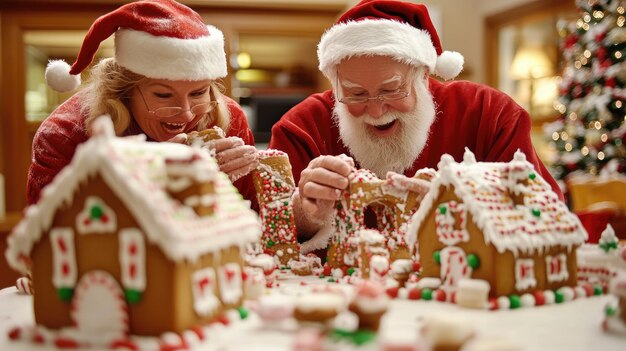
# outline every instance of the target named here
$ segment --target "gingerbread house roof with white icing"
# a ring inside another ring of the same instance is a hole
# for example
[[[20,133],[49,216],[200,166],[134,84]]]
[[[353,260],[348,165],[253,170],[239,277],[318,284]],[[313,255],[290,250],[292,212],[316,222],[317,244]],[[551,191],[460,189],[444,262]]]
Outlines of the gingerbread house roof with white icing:
[[[147,142],[143,135],[123,138],[115,137],[111,120],[103,117],[98,119],[94,127],[94,134],[89,140],[78,147],[72,160],[42,192],[40,200],[26,210],[24,219],[17,225],[8,239],[7,261],[14,269],[27,273],[27,258],[34,245],[50,227],[59,208],[71,203],[75,192],[92,176],[99,174],[114,193],[125,205],[145,232],[148,240],[159,246],[166,256],[173,261],[186,260],[194,261],[204,254],[236,245],[241,246],[259,239],[261,232],[261,226],[257,215],[242,198],[224,173],[219,171],[213,157],[205,150],[180,144]],[[213,215],[199,216],[189,204],[183,204],[171,196],[168,190],[184,187],[179,177],[173,178],[167,174],[185,175],[197,181],[213,180],[215,193],[196,198],[197,201],[212,201],[216,204]],[[206,199],[212,195],[215,199]]]
[[[518,150],[511,162],[477,162],[473,153],[466,149],[463,161],[456,163],[451,155],[444,154],[439,162],[437,174],[432,181],[431,189],[426,195],[419,208],[410,220],[407,236],[408,244],[415,245],[419,231],[431,210],[438,210],[436,202],[441,192],[450,186],[461,201],[477,226],[483,232],[485,243],[494,245],[500,253],[510,250],[515,254],[522,252],[529,253],[560,245],[570,248],[583,243],[587,238],[587,234],[577,216],[571,212],[549,185],[526,159],[525,154]]]

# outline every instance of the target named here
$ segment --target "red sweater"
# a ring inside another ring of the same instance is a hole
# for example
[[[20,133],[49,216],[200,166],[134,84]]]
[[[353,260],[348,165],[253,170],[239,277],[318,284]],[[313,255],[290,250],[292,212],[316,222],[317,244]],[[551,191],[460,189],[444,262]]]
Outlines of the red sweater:
[[[430,90],[433,96],[437,111],[436,118],[430,129],[430,137],[423,151],[404,175],[413,176],[417,170],[428,167],[436,169],[441,156],[446,153],[452,155],[457,162],[462,160],[466,146],[474,153],[477,161],[490,162],[508,162],[512,160],[516,150],[520,149],[563,201],[563,196],[557,184],[538,157],[532,145],[530,136],[531,122],[528,113],[507,95],[489,87],[465,81],[455,81],[444,83],[430,78]],[[301,173],[311,160],[321,155],[351,154],[340,139],[339,130],[331,118],[335,100],[330,90],[326,92],[312,95],[286,113],[273,127],[269,148],[283,150],[288,154],[297,184]]]
[[[41,191],[71,160],[78,145],[84,142],[89,138],[85,126],[86,114],[81,114],[82,94],[79,92],[66,101],[51,113],[43,122],[35,134],[32,149],[32,158],[27,181],[27,199],[29,205],[37,202]],[[249,127],[245,116],[240,106],[233,100],[226,97],[231,117],[229,129],[225,131],[227,136],[236,136],[242,138],[247,145],[254,145],[254,139]],[[244,198],[251,201],[253,209],[258,210],[256,194],[250,174],[233,183],[237,188]],[[144,132],[134,122],[123,135],[136,135]]]

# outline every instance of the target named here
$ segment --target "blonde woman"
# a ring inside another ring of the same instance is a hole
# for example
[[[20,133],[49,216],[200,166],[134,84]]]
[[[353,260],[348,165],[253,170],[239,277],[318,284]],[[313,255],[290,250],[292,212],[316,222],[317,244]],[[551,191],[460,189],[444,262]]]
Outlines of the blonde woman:
[[[256,196],[249,173],[258,163],[254,140],[241,107],[234,101],[221,93],[219,80],[227,75],[223,36],[217,28],[204,25],[198,13],[172,0],[144,0],[125,5],[95,21],[85,39],[76,61],[71,67],[63,61],[51,61],[46,71],[46,80],[54,90],[65,91],[75,89],[80,83],[80,74],[91,62],[100,42],[115,33],[115,57],[103,59],[93,67],[89,83],[60,106],[42,123],[34,138],[31,164],[28,177],[27,194],[29,204],[37,202],[41,191],[72,158],[77,146],[89,139],[92,120],[104,114],[111,116],[118,136],[145,134],[149,141],[186,142],[186,133],[218,126],[226,132],[226,138],[212,142],[220,169],[227,174],[245,198],[251,200],[256,209]]]

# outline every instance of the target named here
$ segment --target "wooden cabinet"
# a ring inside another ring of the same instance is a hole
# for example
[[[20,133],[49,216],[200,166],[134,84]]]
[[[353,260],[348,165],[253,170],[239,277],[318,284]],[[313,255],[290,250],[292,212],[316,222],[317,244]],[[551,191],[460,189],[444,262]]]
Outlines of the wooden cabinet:
[[[5,257],[5,253],[7,246],[7,237],[14,226],[18,223],[21,218],[21,214],[12,212],[7,214],[4,218],[0,218],[0,289],[15,285],[15,280],[21,276],[18,273],[8,266]]]

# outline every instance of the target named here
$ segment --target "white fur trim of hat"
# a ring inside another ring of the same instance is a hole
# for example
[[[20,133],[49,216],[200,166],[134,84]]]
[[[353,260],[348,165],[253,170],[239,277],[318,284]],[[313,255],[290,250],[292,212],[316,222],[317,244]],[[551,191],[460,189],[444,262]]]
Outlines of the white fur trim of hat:
[[[164,36],[155,36],[147,32],[128,29],[119,29],[115,35],[115,58],[120,65],[134,72],[154,79],[185,80],[217,79],[227,76],[227,67],[224,48],[224,37],[222,32],[214,26],[207,25],[210,35],[191,39],[183,39]]]
[[[426,66],[430,72],[447,80],[455,77],[463,70],[464,58],[459,52],[445,51],[438,56],[430,35],[427,31],[399,21],[375,19],[364,19],[336,24],[324,33],[318,46],[319,69],[329,80],[334,80],[336,65],[345,59],[357,56],[389,56],[400,62],[414,66]]]

